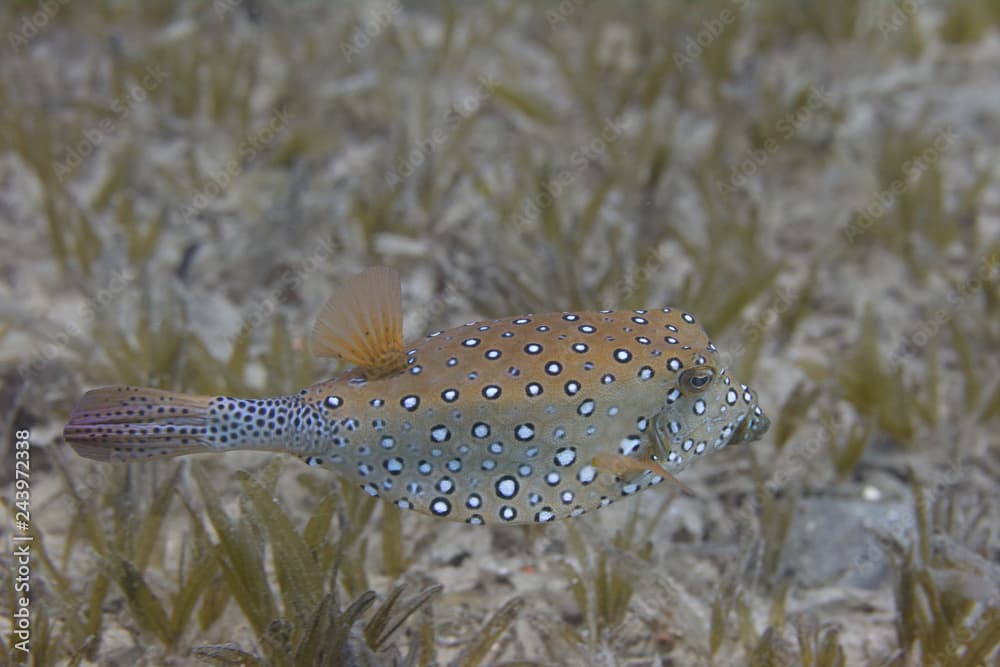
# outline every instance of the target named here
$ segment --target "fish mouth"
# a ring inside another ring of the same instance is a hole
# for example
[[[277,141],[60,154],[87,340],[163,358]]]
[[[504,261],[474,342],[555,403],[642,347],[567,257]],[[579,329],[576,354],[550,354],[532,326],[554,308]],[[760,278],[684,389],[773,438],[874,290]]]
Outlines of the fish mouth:
[[[756,441],[761,439],[765,433],[769,430],[771,422],[769,418],[760,410],[758,406],[754,406],[748,417],[741,422],[732,435],[729,442],[735,445]]]
[[[653,461],[662,461],[666,460],[670,448],[668,444],[664,442],[665,438],[661,421],[662,413],[654,417],[654,425],[651,430],[652,434],[653,456]]]

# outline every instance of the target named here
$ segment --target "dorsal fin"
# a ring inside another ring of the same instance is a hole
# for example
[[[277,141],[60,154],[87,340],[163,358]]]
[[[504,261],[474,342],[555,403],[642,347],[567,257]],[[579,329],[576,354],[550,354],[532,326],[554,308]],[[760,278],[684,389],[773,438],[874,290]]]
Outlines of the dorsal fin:
[[[366,377],[374,379],[395,374],[405,369],[406,360],[402,330],[403,320],[400,280],[397,271],[384,267],[371,267],[350,279],[333,294],[323,307],[315,323],[312,334],[312,352],[318,356],[339,358],[364,369]]]

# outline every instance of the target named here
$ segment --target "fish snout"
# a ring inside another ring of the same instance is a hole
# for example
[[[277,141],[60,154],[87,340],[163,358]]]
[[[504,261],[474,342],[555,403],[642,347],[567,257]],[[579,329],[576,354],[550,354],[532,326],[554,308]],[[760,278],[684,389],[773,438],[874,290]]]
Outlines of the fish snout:
[[[766,434],[770,427],[771,421],[755,401],[752,406],[750,411],[746,418],[740,424],[731,439],[731,444],[738,444],[747,443],[759,440]]]

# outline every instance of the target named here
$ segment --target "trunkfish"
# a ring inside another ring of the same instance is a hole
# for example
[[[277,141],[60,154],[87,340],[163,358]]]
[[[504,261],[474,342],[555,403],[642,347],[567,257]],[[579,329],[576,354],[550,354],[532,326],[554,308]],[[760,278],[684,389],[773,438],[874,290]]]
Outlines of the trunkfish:
[[[430,515],[475,524],[512,524],[548,521],[581,515],[665,481],[684,487],[673,475],[691,463],[731,444],[757,441],[770,426],[754,391],[721,367],[719,351],[691,313],[673,308],[534,314],[469,323],[404,344],[400,280],[395,270],[375,266],[350,279],[324,306],[311,333],[313,353],[346,361],[351,368],[291,395],[259,399],[181,394],[149,388],[114,386],[91,390],[80,400],[63,432],[66,441],[82,456],[101,461],[123,462],[236,450],[262,450],[295,454],[311,466],[322,466],[355,481],[368,494]]]

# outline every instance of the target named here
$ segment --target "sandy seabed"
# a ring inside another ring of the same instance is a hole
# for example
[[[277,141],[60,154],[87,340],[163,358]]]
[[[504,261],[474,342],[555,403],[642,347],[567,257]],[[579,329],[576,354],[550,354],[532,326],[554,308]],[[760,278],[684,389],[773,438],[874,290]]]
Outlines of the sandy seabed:
[[[983,664],[997,664],[1000,609],[998,516],[1000,384],[1000,17],[990,2],[702,3],[501,3],[475,7],[446,3],[233,2],[12,3],[0,17],[0,398],[7,514],[0,535],[15,545],[18,441],[30,441],[32,656],[43,664],[196,665],[195,647],[233,645],[269,664],[295,664],[253,623],[219,569],[171,642],[136,606],[109,554],[132,560],[142,529],[154,492],[181,465],[174,496],[140,571],[147,591],[170,610],[189,566],[219,541],[186,461],[110,469],[78,458],[61,441],[62,424],[85,389],[122,382],[209,393],[280,394],[333,374],[336,365],[309,357],[307,340],[314,316],[333,287],[365,266],[387,264],[402,273],[408,337],[482,318],[555,310],[681,306],[696,313],[775,422],[763,441],[717,454],[682,474],[697,496],[673,498],[661,487],[571,522],[529,528],[464,526],[406,512],[387,528],[381,506],[357,529],[337,585],[344,605],[369,587],[382,600],[398,581],[411,593],[438,583],[442,591],[388,639],[375,660],[429,642],[414,664],[474,664],[470,650],[502,604],[520,601],[479,664],[654,665],[953,665],[980,648]],[[300,532],[334,481],[288,456],[273,495]],[[241,453],[201,459],[225,510],[234,518],[248,507],[238,469],[262,479],[271,456]],[[18,629],[18,551],[3,552],[2,632]],[[263,561],[283,618],[289,617],[270,543]],[[339,512],[363,506],[356,490],[343,487]],[[386,546],[402,535],[402,568]],[[13,634],[5,659],[23,661]]]

